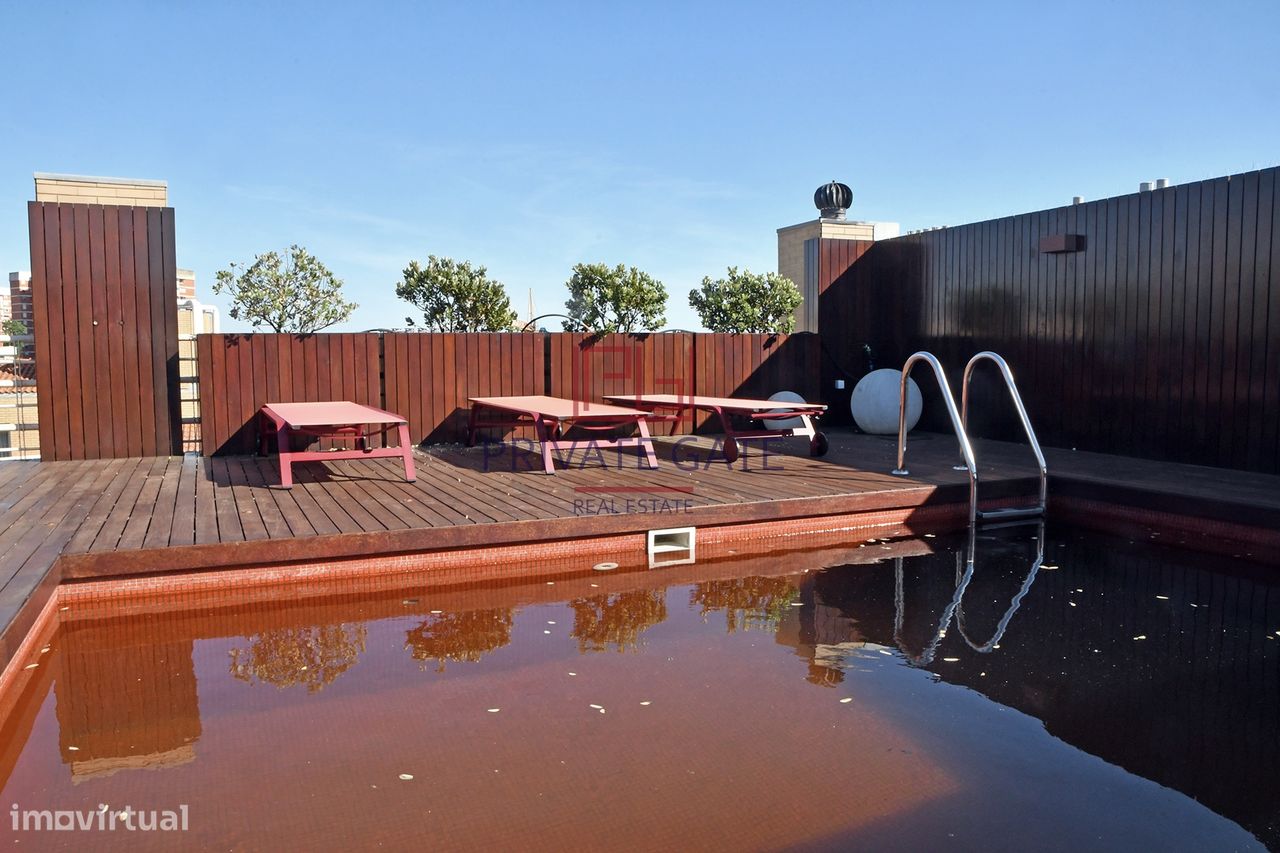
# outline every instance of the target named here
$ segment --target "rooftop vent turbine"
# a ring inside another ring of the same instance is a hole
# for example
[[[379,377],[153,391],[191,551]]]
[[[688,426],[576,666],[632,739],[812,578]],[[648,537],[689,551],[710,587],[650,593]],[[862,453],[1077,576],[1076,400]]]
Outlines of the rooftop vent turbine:
[[[853,197],[851,188],[847,185],[833,181],[815,190],[814,199],[815,206],[819,209],[821,219],[845,220],[846,216],[846,211],[852,205]]]

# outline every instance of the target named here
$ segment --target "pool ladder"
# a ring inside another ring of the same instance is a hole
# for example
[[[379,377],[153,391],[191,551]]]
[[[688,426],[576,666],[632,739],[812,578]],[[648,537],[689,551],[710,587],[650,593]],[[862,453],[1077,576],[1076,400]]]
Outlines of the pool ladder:
[[[938,646],[945,637],[953,620],[963,641],[976,652],[987,654],[997,648],[1011,621],[1034,582],[1044,562],[1045,540],[1044,522],[1041,518],[1036,538],[1036,553],[1029,570],[989,639],[983,644],[976,643],[969,635],[965,623],[963,599],[975,571],[976,531],[973,525],[969,527],[967,546],[964,552],[956,551],[956,584],[953,597],[942,613],[931,640],[918,655],[906,651],[902,637],[905,618],[905,591],[904,562],[902,557],[895,557],[895,611],[893,635],[894,643],[910,662],[918,666],[928,666],[935,658]]]
[[[1047,464],[1008,364],[999,354],[991,351],[982,351],[973,356],[965,367],[962,383],[962,406],[958,409],[940,361],[932,353],[921,351],[910,356],[903,365],[901,376],[897,467],[891,473],[898,476],[909,476],[905,465],[906,443],[906,413],[908,382],[912,368],[921,360],[931,367],[939,386],[958,441],[963,463],[955,470],[967,470],[969,479],[969,523],[1041,517],[1045,513],[1047,501]],[[967,430],[970,383],[975,366],[983,360],[993,361],[999,369],[1036,459],[1039,471],[1038,501],[1034,506],[1005,508],[983,511],[978,508],[978,476],[975,454]]]

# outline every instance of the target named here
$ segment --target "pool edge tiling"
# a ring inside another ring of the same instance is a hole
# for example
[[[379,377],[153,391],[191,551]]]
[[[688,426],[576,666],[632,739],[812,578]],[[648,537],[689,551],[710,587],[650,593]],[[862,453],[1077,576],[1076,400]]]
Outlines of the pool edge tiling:
[[[199,584],[240,583],[339,572],[383,572],[400,563],[442,569],[516,561],[528,566],[576,552],[642,550],[645,530],[665,527],[698,526],[701,545],[715,538],[794,535],[886,525],[905,536],[964,522],[965,474],[953,470],[955,445],[950,436],[913,436],[908,457],[912,478],[889,477],[896,443],[883,438],[836,431],[826,459],[780,454],[769,469],[716,464],[676,466],[670,442],[663,448],[664,466],[657,472],[572,464],[551,477],[516,466],[491,465],[487,450],[445,447],[419,453],[420,483],[406,484],[383,463],[318,463],[300,470],[299,485],[287,492],[273,487],[271,462],[253,457],[199,459],[194,457],[57,463],[20,463],[0,473],[10,492],[0,504],[0,546],[0,663],[9,664],[59,584],[132,576],[143,591],[164,573],[234,572],[222,581],[206,578]],[[1231,551],[1238,542],[1251,559],[1280,550],[1280,478],[1050,449],[1050,511],[1083,523],[1146,525],[1179,532],[1183,547]],[[984,505],[1009,504],[1035,492],[1026,446],[984,440],[978,443]],[[675,512],[620,512],[580,502],[605,500],[689,500]]]

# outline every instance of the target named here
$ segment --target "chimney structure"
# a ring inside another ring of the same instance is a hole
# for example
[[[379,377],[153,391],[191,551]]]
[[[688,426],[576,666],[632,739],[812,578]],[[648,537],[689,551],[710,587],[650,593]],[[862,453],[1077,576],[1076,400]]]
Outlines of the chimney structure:
[[[834,180],[815,190],[813,200],[820,216],[816,219],[778,229],[778,273],[796,284],[805,298],[796,312],[796,331],[818,332],[820,298],[822,293],[873,241],[900,236],[898,223],[856,221],[846,218],[853,201],[853,192],[848,185]]]

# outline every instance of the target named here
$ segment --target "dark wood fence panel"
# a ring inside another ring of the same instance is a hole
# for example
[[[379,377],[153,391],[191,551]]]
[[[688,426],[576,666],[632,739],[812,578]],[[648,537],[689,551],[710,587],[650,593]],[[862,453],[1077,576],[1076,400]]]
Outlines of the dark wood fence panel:
[[[201,409],[201,434],[204,454],[240,454],[256,452],[256,411],[268,402],[298,402],[346,400],[382,408],[379,335],[338,333],[313,335],[256,334],[208,334],[197,336]]]
[[[465,441],[469,397],[533,395],[545,393],[545,370],[544,335],[533,333],[384,333],[386,407],[409,418],[411,434],[416,442],[440,443]],[[524,429],[514,431],[514,435],[528,437]]]
[[[825,379],[858,380],[870,366],[897,368],[914,350],[931,350],[943,361],[958,396],[963,365],[978,350],[1001,352],[1012,366],[1043,444],[1280,474],[1280,220],[1276,207],[1278,168],[1264,170],[877,242],[825,288],[820,307]],[[1016,440],[1021,436],[1003,388],[988,365],[974,381],[973,433]],[[950,430],[932,379],[922,368],[915,377],[926,395],[925,428]],[[1068,234],[1084,238],[1078,251],[1044,252],[1041,244]]]
[[[113,458],[180,453],[174,220],[173,209],[29,202],[29,215],[42,459]]]
[[[731,335],[708,333],[694,334],[696,373],[696,394],[707,396],[730,396],[766,398],[779,391],[794,391],[808,401],[820,400],[819,371],[821,341],[817,334],[801,333],[788,335],[750,334]],[[706,415],[701,413],[696,424],[700,427],[707,423]]]
[[[651,393],[769,395],[778,390],[795,390],[811,400],[817,398],[818,337],[810,333],[789,336],[689,334],[609,335],[596,338],[574,333],[389,333],[321,334],[305,336],[273,334],[207,334],[197,336],[203,451],[206,455],[255,452],[255,412],[267,402],[347,399],[385,408],[408,417],[414,442],[436,443],[465,441],[470,397],[544,394],[601,402],[606,394]],[[510,434],[531,439],[530,431],[521,429]]]
[[[693,335],[686,333],[617,334],[594,336],[577,333],[554,333],[549,336],[550,360],[548,393],[554,396],[593,402],[603,402],[606,395],[663,394],[691,395],[695,388],[695,367]],[[676,431],[688,432],[687,425],[677,425]]]

